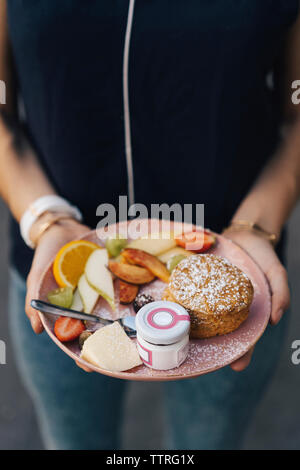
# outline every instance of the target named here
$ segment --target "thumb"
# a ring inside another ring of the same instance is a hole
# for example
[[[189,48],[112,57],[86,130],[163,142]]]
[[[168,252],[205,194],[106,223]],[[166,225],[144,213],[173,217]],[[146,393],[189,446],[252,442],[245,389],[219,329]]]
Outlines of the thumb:
[[[251,361],[252,356],[254,351],[254,345],[246,354],[239,359],[230,364],[231,369],[237,372],[241,372],[242,371],[248,367]]]
[[[281,318],[285,310],[289,307],[290,299],[290,294],[288,284],[288,279],[286,270],[280,262],[274,264],[271,269],[267,273],[267,277],[270,284],[271,291],[272,297],[272,308],[270,322],[273,324],[277,324]]]
[[[31,271],[27,279],[27,290],[25,304],[25,312],[31,323],[31,325],[35,333],[40,334],[44,329],[41,321],[37,311],[33,308],[32,308],[30,304],[31,300],[37,296],[37,288],[40,277],[40,272]]]

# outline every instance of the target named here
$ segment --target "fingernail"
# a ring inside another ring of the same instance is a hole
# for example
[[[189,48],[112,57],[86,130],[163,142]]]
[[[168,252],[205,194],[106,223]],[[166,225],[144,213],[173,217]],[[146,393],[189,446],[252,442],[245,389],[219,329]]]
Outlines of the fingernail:
[[[35,331],[38,325],[38,321],[34,316],[31,320],[31,325],[34,331]]]
[[[277,314],[277,321],[279,322],[281,319],[284,313],[284,310],[283,309],[279,309],[278,313]]]
[[[31,326],[34,331],[35,329],[35,319],[33,318],[31,319],[30,320]]]

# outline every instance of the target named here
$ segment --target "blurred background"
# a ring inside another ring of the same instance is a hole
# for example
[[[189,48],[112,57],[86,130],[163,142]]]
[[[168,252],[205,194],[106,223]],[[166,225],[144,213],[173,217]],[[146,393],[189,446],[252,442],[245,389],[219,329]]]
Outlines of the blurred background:
[[[298,314],[300,303],[300,252],[298,244],[300,239],[300,205],[294,212],[289,224],[288,259],[288,267],[292,292],[292,304],[288,334],[283,348],[280,362],[267,392],[259,406],[249,429],[244,447],[246,449],[300,449],[300,429],[299,425],[300,407],[299,393],[300,387],[300,366],[293,365],[291,361],[291,343],[296,339],[300,339],[300,318]],[[43,445],[40,437],[32,404],[20,382],[15,366],[7,329],[7,280],[8,258],[8,237],[7,233],[8,213],[4,205],[0,200],[0,338],[6,342],[7,350],[7,366],[0,365],[0,449],[42,449]],[[125,449],[144,449],[147,442],[147,449],[162,449],[163,424],[159,384],[130,383],[126,409],[125,424],[123,430],[123,441]],[[148,396],[154,406],[150,409],[143,406],[147,401]],[[148,425],[144,426],[145,421]]]

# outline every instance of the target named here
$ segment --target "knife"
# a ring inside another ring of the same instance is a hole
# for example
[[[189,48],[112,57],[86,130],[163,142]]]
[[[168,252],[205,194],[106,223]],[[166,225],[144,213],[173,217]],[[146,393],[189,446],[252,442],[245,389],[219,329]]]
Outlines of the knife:
[[[101,324],[105,326],[114,323],[114,320],[105,319],[98,316],[92,314],[88,314],[74,310],[63,307],[56,306],[47,302],[35,299],[31,299],[31,306],[35,309],[43,313],[59,316],[69,317],[85,321],[89,321]],[[135,316],[126,316],[128,317],[121,318],[117,320],[121,325],[126,333],[130,337],[136,337]]]

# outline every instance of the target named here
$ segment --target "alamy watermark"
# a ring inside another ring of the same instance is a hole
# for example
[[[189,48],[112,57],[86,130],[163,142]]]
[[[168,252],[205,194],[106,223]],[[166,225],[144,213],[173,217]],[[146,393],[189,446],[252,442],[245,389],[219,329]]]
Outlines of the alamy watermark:
[[[295,90],[292,94],[291,96],[291,100],[294,105],[298,105],[300,102],[300,80],[294,80],[291,85],[291,88]]]
[[[2,340],[0,340],[0,365],[5,365],[6,363],[6,345],[4,341]]]
[[[128,200],[127,196],[119,196],[119,201],[118,210],[113,204],[105,203],[99,205],[96,211],[96,215],[101,218],[96,227],[97,237],[102,238],[104,233],[108,233],[110,237],[116,236],[120,231],[115,225],[118,221],[127,223],[122,224],[122,236],[134,239],[138,238],[147,234],[153,239],[163,238],[168,239],[173,229],[175,222],[176,226],[176,232],[187,233],[193,229],[192,221],[198,227],[204,227],[204,204],[187,204],[173,203],[171,206],[166,203],[156,204],[152,204],[148,207],[142,203],[138,203],[128,206]]]
[[[0,103],[1,105],[5,105],[6,103],[6,85],[4,81],[2,80],[0,80]]]
[[[300,340],[295,340],[292,342],[291,349],[293,349],[294,350],[291,356],[291,362],[295,365],[299,365],[300,363]]]

